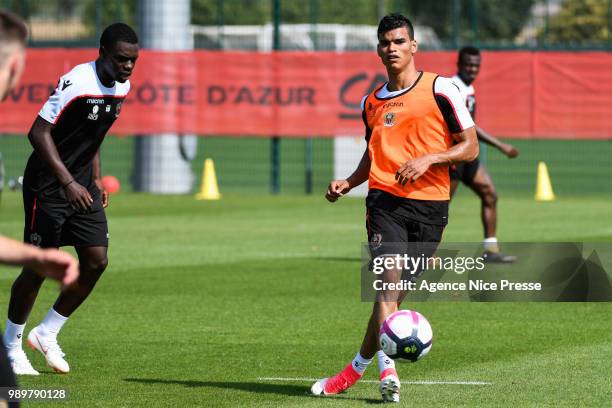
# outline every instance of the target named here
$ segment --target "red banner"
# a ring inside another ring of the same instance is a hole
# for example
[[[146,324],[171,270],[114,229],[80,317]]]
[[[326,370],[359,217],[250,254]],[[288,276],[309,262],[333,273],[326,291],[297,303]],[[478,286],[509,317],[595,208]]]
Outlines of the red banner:
[[[204,135],[313,136],[360,135],[363,131],[359,106],[360,99],[387,78],[375,52],[334,53],[330,52],[289,52],[273,53],[200,51],[188,52],[165,52],[143,51],[136,67],[131,90],[120,118],[112,129],[112,133],[124,135],[172,132]],[[543,52],[483,52],[482,72],[475,84],[477,97],[477,123],[494,135],[522,138],[584,138],[607,139],[612,137],[612,54],[604,52],[563,53]],[[0,132],[25,133],[60,76],[76,65],[96,58],[97,50],[36,49],[29,51],[26,71],[20,85],[9,95],[8,101],[0,106]],[[421,52],[416,55],[417,68],[449,76],[455,72],[456,52]]]

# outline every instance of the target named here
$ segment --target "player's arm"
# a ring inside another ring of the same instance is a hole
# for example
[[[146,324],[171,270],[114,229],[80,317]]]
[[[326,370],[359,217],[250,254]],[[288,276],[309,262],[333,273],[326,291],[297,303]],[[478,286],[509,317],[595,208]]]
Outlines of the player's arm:
[[[368,180],[371,162],[367,147],[356,169],[347,179],[341,180],[333,180],[328,187],[325,197],[328,201],[333,202],[337,201],[337,199],[348,193],[353,188]]]
[[[54,249],[42,249],[1,236],[0,237],[0,263],[11,265],[22,265],[28,267],[43,277],[48,277],[60,281],[64,287],[68,286],[76,282],[79,275],[79,269],[77,261],[70,254]]]
[[[368,180],[371,165],[371,161],[369,153],[367,146],[356,170],[345,180],[349,183],[349,188],[351,189],[360,185]]]
[[[325,197],[329,201],[333,203],[339,198],[348,193],[353,188],[360,185],[368,180],[371,162],[367,145],[365,151],[356,169],[347,179],[339,180],[333,180],[328,187]],[[365,138],[368,143],[372,132],[367,123],[364,106],[367,96],[361,100],[362,117],[365,127]]]
[[[28,135],[30,141],[36,152],[49,167],[59,182],[66,194],[67,199],[72,207],[76,209],[86,210],[92,205],[93,199],[85,187],[76,182],[72,175],[65,166],[61,159],[51,133],[53,125],[41,117],[37,116]]]
[[[408,161],[402,165],[396,174],[395,178],[399,184],[405,185],[408,181],[412,182],[416,180],[426,172],[431,166],[440,165],[448,165],[475,160],[478,156],[479,148],[475,127],[474,126],[461,132],[453,133],[452,136],[456,144],[448,150],[444,152],[428,154]]]
[[[92,165],[93,169],[93,173],[94,181],[101,194],[102,198],[102,203],[104,209],[108,206],[109,198],[109,194],[105,189],[102,182],[101,169],[100,149],[99,148],[93,159]]]
[[[440,165],[449,165],[457,163],[472,161],[478,157],[479,148],[475,125],[466,107],[457,87],[447,78],[438,77],[434,85],[434,97],[453,139],[457,143],[446,151],[428,154],[409,160],[400,167],[396,173],[395,178],[399,184],[405,185],[408,181],[413,182],[423,175],[431,166]]]
[[[505,143],[493,136],[488,133],[481,128],[476,125],[476,131],[478,139],[483,142],[498,149],[503,153],[509,158],[514,158],[519,155],[519,151],[513,146],[509,144]]]

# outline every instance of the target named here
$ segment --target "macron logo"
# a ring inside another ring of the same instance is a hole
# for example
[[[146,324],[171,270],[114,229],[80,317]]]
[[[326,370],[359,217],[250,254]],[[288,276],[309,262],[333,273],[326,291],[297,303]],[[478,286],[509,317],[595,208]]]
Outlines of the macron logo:
[[[71,81],[69,80],[65,80],[62,86],[62,91],[63,91],[68,87],[72,85]]]

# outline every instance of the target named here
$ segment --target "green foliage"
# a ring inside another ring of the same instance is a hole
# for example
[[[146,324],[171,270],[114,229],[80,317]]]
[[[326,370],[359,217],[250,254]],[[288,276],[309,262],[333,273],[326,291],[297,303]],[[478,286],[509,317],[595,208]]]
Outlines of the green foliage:
[[[549,43],[553,43],[590,42],[595,43],[608,41],[609,32],[610,0],[573,0],[564,2],[561,11],[550,18],[548,30],[542,29],[539,34],[539,38]]]
[[[272,1],[268,0],[243,0],[239,1],[233,0],[192,0],[192,24],[201,25],[259,25],[271,22],[272,14]]]
[[[459,40],[465,42],[485,42],[499,40],[512,40],[521,30],[530,14],[531,7],[536,0],[515,0],[511,1],[499,0],[466,0],[424,1],[408,0],[410,1],[393,2],[393,9],[388,11],[396,11],[404,13],[416,24],[432,27],[442,40],[453,40],[455,25],[458,24]]]
[[[314,0],[310,1],[290,0],[286,5],[283,1],[283,7],[288,9],[283,11],[283,17],[286,23],[307,23],[314,22],[328,24],[353,24],[376,25],[378,22],[377,2],[369,0],[340,0],[332,1]]]
[[[116,22],[124,22],[134,27],[136,26],[136,18],[137,0],[84,0],[85,4],[84,19],[91,36],[97,40],[99,35],[106,26]]]
[[[482,0],[477,3],[480,9],[471,11],[480,19],[478,23],[479,29],[479,40],[483,42],[494,40],[512,40],[522,29],[530,13],[534,0],[514,0],[510,2],[503,0]]]
[[[377,2],[370,0],[338,0],[334,1],[314,0],[283,0],[280,5],[282,22],[288,24],[317,22],[322,23],[355,24],[376,24],[378,19],[377,10]],[[264,24],[272,22],[273,0],[192,0],[192,20],[194,24],[205,25],[215,25],[222,24],[233,25]]]

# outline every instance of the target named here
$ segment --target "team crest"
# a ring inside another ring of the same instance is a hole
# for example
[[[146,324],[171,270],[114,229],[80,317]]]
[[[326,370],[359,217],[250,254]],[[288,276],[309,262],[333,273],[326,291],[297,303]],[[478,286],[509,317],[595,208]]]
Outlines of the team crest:
[[[390,127],[394,125],[395,123],[395,113],[391,112],[388,113],[384,115],[384,126],[386,127]]]
[[[373,234],[370,240],[370,245],[372,250],[376,250],[381,247],[382,241],[382,236],[380,233],[377,233]]]
[[[92,112],[88,115],[88,119],[93,120],[97,120],[98,118],[99,105],[94,105],[92,109]]]
[[[42,241],[42,236],[35,232],[30,235],[30,243],[35,246],[39,247]]]
[[[120,103],[117,103],[116,108],[115,117],[119,117],[119,115],[121,110],[122,104],[122,102],[118,102]]]

